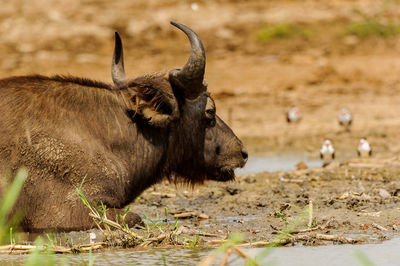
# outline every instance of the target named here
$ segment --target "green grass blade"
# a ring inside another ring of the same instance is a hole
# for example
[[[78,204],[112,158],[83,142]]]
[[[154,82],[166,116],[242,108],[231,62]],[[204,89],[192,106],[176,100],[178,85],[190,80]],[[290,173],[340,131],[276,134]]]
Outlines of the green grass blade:
[[[355,256],[358,260],[363,266],[375,266],[375,264],[367,257],[365,253],[359,250],[355,252]]]
[[[6,217],[7,217],[15,203],[22,189],[24,183],[28,175],[28,171],[24,168],[20,168],[22,169],[19,169],[12,183],[8,188],[2,200],[0,208],[0,214],[1,218],[0,219],[1,225],[3,225]]]

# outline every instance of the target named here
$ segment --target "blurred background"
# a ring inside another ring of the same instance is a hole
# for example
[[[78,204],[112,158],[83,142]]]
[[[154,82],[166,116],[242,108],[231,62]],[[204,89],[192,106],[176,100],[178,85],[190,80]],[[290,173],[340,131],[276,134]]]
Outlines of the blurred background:
[[[113,1],[99,0],[18,0],[8,1],[2,0],[0,12],[0,78],[13,75],[40,74],[51,75],[56,74],[80,76],[111,83],[110,67],[114,41],[114,31],[120,31],[125,49],[125,66],[128,76],[133,77],[150,72],[179,67],[185,63],[189,52],[189,43],[184,35],[168,23],[173,20],[187,25],[197,32],[205,45],[207,56],[206,77],[210,91],[217,103],[217,112],[245,142],[252,156],[284,151],[301,151],[317,156],[323,138],[331,138],[338,155],[356,155],[358,140],[366,136],[374,149],[376,156],[399,153],[400,149],[398,134],[400,126],[399,106],[400,79],[400,1],[392,0],[334,0],[330,1],[310,0],[251,0],[245,1],[231,0],[201,1],[167,0],[123,0]],[[349,133],[338,125],[338,115],[344,106],[353,114],[353,124]],[[286,124],[286,113],[291,106],[298,106],[303,114],[301,122],[294,124]]]

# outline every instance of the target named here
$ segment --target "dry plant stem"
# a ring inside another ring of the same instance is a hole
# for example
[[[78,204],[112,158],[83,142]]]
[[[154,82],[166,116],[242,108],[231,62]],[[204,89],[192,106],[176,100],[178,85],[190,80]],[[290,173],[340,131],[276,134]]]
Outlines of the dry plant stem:
[[[313,202],[311,199],[309,202],[309,216],[308,227],[311,228],[313,219]]]
[[[147,240],[139,245],[141,247],[146,247],[155,242],[162,242],[166,237],[167,239],[167,235],[166,234],[163,234],[159,235],[159,236],[155,238],[145,239]]]
[[[293,242],[301,240],[304,241],[320,240],[331,241],[336,241],[342,243],[349,244],[356,243],[360,241],[359,239],[356,239],[345,237],[341,235],[329,235],[317,233],[311,233],[309,234],[301,234],[294,236],[290,236],[290,241]]]
[[[323,230],[327,228],[323,226],[318,226],[316,227],[303,229],[295,230],[291,231],[290,234],[294,234],[305,233],[314,231],[319,230]],[[285,233],[279,230],[272,232],[272,234],[282,234]]]
[[[104,231],[101,227],[99,223],[96,221],[94,221],[99,230],[103,233],[104,233]]]
[[[102,246],[103,245],[100,244],[96,245],[88,247],[83,247],[79,250],[84,252],[87,251],[94,250],[102,248]]]
[[[381,211],[377,211],[379,212],[360,213],[357,215],[364,216],[379,217],[380,217]]]
[[[0,250],[18,249],[30,249],[41,248],[45,248],[43,247],[39,247],[31,245],[3,245],[5,246],[0,246]]]
[[[318,230],[325,230],[329,225],[332,219],[326,222],[325,225],[321,226],[317,226],[315,227],[302,229],[294,230],[290,231],[290,234],[294,234],[305,233]],[[273,234],[282,234],[285,232],[282,232],[280,228],[276,227],[271,225],[271,229],[272,228],[277,231],[273,232],[271,233]]]
[[[241,258],[252,260],[252,259],[248,254],[243,251],[238,247],[240,245],[236,245],[226,251],[224,256],[220,264],[220,266],[224,266],[227,264],[229,256],[232,252],[233,250],[239,257],[243,257]],[[207,266],[212,265],[212,264],[216,258],[214,255],[215,254],[211,254],[205,258],[196,265],[199,266]],[[252,262],[256,263],[255,261]],[[259,264],[254,264],[257,265]]]
[[[96,250],[102,248],[106,244],[102,242],[97,242],[99,243],[88,244],[77,246],[70,248],[62,247],[58,246],[52,247],[41,246],[27,245],[10,245],[0,246],[0,254],[26,254],[38,249],[42,251],[48,250],[47,251],[61,254],[77,252],[86,252],[92,250]]]
[[[318,226],[316,227],[303,229],[295,230],[291,231],[290,234],[296,234],[310,232],[317,230],[323,230],[326,228],[322,226]]]
[[[187,218],[196,217],[202,219],[207,219],[211,218],[207,215],[203,213],[196,212],[192,211],[194,212],[188,212],[176,214],[175,213],[174,218],[178,218],[183,219]]]
[[[376,223],[372,223],[372,226],[378,229],[379,230],[383,231],[387,231],[389,230],[384,227]]]
[[[232,252],[232,249],[228,249],[225,253],[225,254],[220,264],[220,266],[225,266],[227,264],[229,257]]]
[[[104,228],[109,232],[111,231],[110,227],[108,225],[105,221],[110,221],[106,216],[105,212],[104,215],[103,219],[102,217],[101,219],[99,215],[100,221],[103,221]],[[96,214],[95,215],[96,217]]]
[[[139,239],[139,240],[143,241],[143,238],[137,235],[130,230],[128,230],[117,223],[113,221],[112,221],[105,217],[102,220],[102,218],[97,216],[92,213],[90,213],[89,216],[91,216],[93,218],[97,219],[101,221],[106,225],[108,225],[122,231],[123,232],[129,235],[133,238]]]
[[[191,235],[195,235],[207,237],[223,237],[223,236],[215,234],[203,232],[193,232],[189,234]]]
[[[252,258],[245,252],[238,247],[237,246],[233,246],[234,252],[235,250],[237,254],[241,257],[247,260],[252,261],[252,264],[257,266],[260,264]]]
[[[237,246],[233,246],[232,249],[236,251],[236,252],[239,256],[244,258],[247,259],[252,259],[247,253],[242,250]]]
[[[220,245],[226,242],[228,240],[222,239],[220,240],[211,240],[206,243],[209,245]]]
[[[212,265],[216,258],[214,255],[215,254],[211,254],[209,255],[200,261],[196,266],[207,266]]]
[[[271,243],[272,242],[266,241],[257,241],[259,242],[246,243],[237,245],[237,247],[262,247],[267,245]]]
[[[246,243],[235,245],[238,247],[261,247],[272,243],[273,242],[265,241],[257,241],[259,242]],[[207,243],[209,246],[220,245],[226,242],[226,240],[210,240],[212,241],[208,241]]]
[[[146,241],[142,243],[138,246],[141,247],[147,247],[155,241]]]
[[[293,236],[294,235],[288,235],[288,238],[278,241],[261,241],[257,242],[240,244],[234,247],[257,247],[264,246],[272,244],[279,244],[283,245],[291,242],[293,243],[297,241],[309,241],[318,240],[331,241],[335,241],[346,244],[352,243],[356,243],[362,241],[359,239],[350,238],[340,235],[329,235],[312,232],[308,234],[301,234]],[[213,240],[206,243],[211,246],[223,244],[227,240]]]

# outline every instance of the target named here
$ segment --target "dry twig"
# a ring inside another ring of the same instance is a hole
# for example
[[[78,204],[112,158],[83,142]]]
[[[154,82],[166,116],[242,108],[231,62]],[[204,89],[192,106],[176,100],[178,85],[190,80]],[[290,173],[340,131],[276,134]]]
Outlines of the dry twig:
[[[389,230],[384,227],[376,223],[372,223],[372,226],[379,230],[383,231],[387,231]]]
[[[313,219],[313,203],[311,199],[309,202],[309,216],[308,227],[311,228]]]
[[[178,218],[182,219],[196,217],[202,219],[207,219],[211,218],[207,215],[206,214],[193,211],[191,212],[187,212],[176,214],[175,213],[174,218]]]
[[[212,265],[213,261],[214,262],[216,258],[216,256],[212,253],[210,254],[199,262],[196,266],[207,266]]]
[[[106,225],[108,225],[125,233],[132,237],[132,238],[137,239],[141,241],[143,241],[143,238],[130,230],[129,230],[125,228],[119,224],[115,222],[110,220],[106,217],[100,217],[91,213],[89,213],[89,216],[102,222]]]
[[[236,245],[232,247],[233,251],[234,249],[238,255],[243,258],[248,259],[252,259],[247,253],[242,250]]]
[[[227,264],[229,257],[232,252],[232,249],[228,249],[225,253],[225,254],[220,264],[220,266],[225,266]]]
[[[278,241],[262,241],[250,243],[245,243],[236,245],[234,246],[241,247],[258,247],[265,246],[273,244],[277,244],[284,245],[290,243],[294,243],[298,241],[306,241],[308,242],[316,240],[331,241],[335,241],[340,243],[347,244],[356,243],[362,241],[359,239],[357,239],[346,237],[337,234],[335,235],[320,234],[320,233],[311,232],[307,234],[302,233],[302,234],[295,235],[289,234],[287,238],[282,239]],[[222,244],[226,242],[226,240],[212,240],[207,242],[207,245],[211,246],[218,245]]]
[[[99,243],[88,244],[76,246],[70,248],[59,246],[46,246],[24,245],[18,245],[20,244],[8,245],[0,246],[0,254],[24,254],[29,253],[35,250],[38,250],[42,252],[47,251],[51,253],[56,253],[60,254],[73,253],[87,252],[91,250],[96,250],[102,248],[107,245],[103,242],[97,242]]]
[[[356,243],[360,241],[359,239],[356,239],[345,237],[342,235],[331,235],[316,233],[312,232],[314,233],[305,234],[301,234],[294,236],[290,236],[290,242],[302,241],[306,241],[309,242],[315,240],[334,241],[345,244],[351,244]]]

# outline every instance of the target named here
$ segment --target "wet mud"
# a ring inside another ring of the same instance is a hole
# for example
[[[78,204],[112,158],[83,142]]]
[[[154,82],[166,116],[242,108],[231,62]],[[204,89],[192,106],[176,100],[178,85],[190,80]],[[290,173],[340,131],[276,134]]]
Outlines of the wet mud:
[[[382,160],[366,159],[362,160],[358,159],[348,160],[341,163],[336,162],[325,168],[319,168],[284,172],[262,173],[239,176],[235,182],[227,183],[208,182],[203,186],[192,189],[165,183],[153,187],[140,196],[132,207],[136,211],[143,213],[150,217],[164,217],[164,209],[168,209],[169,219],[173,219],[173,214],[189,212],[203,213],[211,218],[203,219],[196,217],[179,221],[185,225],[198,231],[217,235],[222,239],[227,237],[234,232],[243,232],[247,241],[272,240],[275,234],[296,221],[296,229],[309,229],[309,216],[304,216],[304,211],[308,209],[312,200],[313,212],[311,228],[321,227],[316,232],[327,234],[339,234],[360,239],[360,243],[375,243],[398,236],[400,225],[400,182],[398,178],[400,171],[400,157]],[[312,241],[311,243],[303,242],[308,245],[323,244],[325,241]]]

